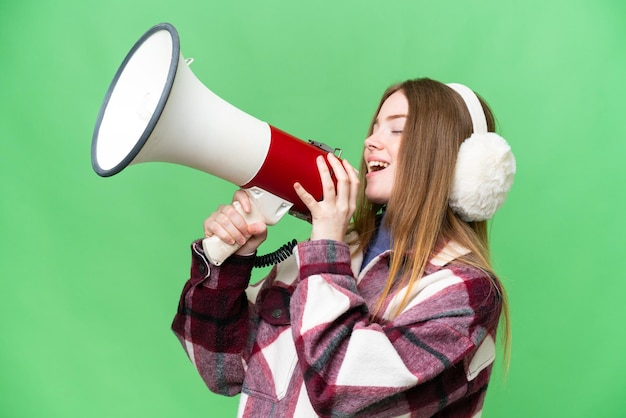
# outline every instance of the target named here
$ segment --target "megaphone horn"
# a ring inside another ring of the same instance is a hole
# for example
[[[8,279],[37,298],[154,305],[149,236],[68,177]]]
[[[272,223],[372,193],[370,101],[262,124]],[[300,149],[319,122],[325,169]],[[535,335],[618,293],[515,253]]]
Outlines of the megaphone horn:
[[[309,211],[294,191],[293,184],[299,181],[315,198],[322,199],[322,189],[315,158],[330,151],[340,154],[340,150],[301,140],[246,113],[225,101],[203,85],[189,68],[189,62],[181,54],[179,37],[174,25],[162,23],[149,28],[134,45],[123,61],[109,87],[99,112],[92,140],[91,157],[93,167],[97,174],[104,177],[115,175],[130,165],[147,162],[165,162],[178,164],[200,170],[228,181],[247,190],[255,207],[248,222],[261,221],[273,226],[285,213],[306,217]],[[205,251],[212,262],[218,265],[238,248],[206,239]]]

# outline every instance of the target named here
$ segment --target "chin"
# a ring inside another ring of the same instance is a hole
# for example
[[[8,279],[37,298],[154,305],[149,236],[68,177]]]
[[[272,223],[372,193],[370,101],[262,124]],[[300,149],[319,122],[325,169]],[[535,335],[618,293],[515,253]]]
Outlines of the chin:
[[[369,193],[366,191],[365,195],[369,201],[375,204],[378,204],[383,205],[388,203],[390,196],[388,196],[384,194]]]

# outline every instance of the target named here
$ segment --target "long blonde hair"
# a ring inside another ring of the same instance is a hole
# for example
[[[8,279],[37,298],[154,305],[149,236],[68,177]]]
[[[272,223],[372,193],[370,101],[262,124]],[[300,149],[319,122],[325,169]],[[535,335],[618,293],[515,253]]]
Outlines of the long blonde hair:
[[[391,196],[386,208],[385,226],[389,228],[392,239],[392,250],[389,276],[380,297],[374,316],[379,312],[393,288],[414,287],[423,275],[427,265],[436,248],[449,240],[453,240],[472,252],[459,260],[487,272],[502,300],[502,312],[503,340],[506,365],[510,354],[510,337],[508,305],[506,294],[492,268],[490,261],[487,221],[465,222],[450,209],[448,202],[459,148],[463,140],[472,134],[472,122],[466,106],[460,95],[444,84],[427,78],[421,78],[394,85],[385,91],[378,106],[368,132],[368,137],[372,132],[374,121],[385,100],[395,92],[402,91],[408,100],[408,114],[398,155],[396,174]],[[351,229],[359,233],[359,249],[366,249],[373,238],[376,227],[376,217],[382,206],[371,202],[365,196],[366,180],[362,177],[359,193],[359,204],[354,216]],[[480,99],[486,116],[489,131],[495,131],[495,122],[491,111],[484,101]],[[409,302],[405,296],[395,313],[399,314]],[[360,168],[361,176],[368,172],[363,159]]]

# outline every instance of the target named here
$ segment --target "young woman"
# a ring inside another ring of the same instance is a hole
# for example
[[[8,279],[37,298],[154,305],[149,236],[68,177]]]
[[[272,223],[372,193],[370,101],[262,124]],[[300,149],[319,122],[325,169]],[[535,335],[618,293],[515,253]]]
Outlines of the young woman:
[[[268,235],[265,224],[248,224],[232,205],[223,205],[204,222],[205,236],[216,236],[228,243],[238,242],[242,247],[219,267],[208,263],[199,240],[192,245],[191,278],[185,285],[172,328],[209,389],[223,395],[241,394],[239,416],[250,417],[432,417],[480,417],[495,354],[495,334],[501,316],[506,320],[507,307],[504,291],[489,263],[486,220],[500,207],[512,181],[515,163],[507,143],[494,132],[493,116],[485,104],[464,85],[446,85],[427,78],[397,84],[384,93],[365,143],[359,175],[346,161],[341,162],[331,154],[317,161],[324,192],[323,200],[317,201],[297,183],[293,187],[311,212],[311,240],[297,244],[291,257],[274,267],[268,277],[254,286],[248,286],[256,250]],[[251,209],[246,193],[239,191],[233,197],[247,213]]]

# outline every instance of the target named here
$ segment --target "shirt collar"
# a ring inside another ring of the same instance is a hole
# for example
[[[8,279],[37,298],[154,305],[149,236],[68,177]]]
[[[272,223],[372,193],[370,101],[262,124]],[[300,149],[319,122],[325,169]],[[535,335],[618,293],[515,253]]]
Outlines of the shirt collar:
[[[466,255],[470,253],[471,251],[460,244],[454,241],[448,241],[429,261],[430,264],[439,268],[443,267],[452,261],[456,259]]]

